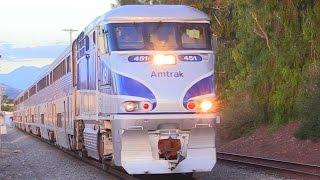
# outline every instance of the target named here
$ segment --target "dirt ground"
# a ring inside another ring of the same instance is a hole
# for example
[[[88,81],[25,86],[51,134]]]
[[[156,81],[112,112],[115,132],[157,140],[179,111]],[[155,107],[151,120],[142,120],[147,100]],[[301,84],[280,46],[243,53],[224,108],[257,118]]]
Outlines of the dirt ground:
[[[268,131],[269,127],[265,126],[257,129],[248,137],[244,137],[234,140],[228,142],[224,140],[220,140],[221,143],[218,146],[218,151],[242,154],[284,160],[292,162],[297,162],[311,164],[320,165],[320,141],[302,140],[296,139],[292,134],[299,128],[299,124],[296,122],[292,122],[281,128],[273,133]]]

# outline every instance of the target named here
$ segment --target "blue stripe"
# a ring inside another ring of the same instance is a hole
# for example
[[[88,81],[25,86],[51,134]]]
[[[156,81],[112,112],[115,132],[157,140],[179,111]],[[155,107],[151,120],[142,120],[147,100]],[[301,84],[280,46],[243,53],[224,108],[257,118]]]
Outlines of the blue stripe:
[[[207,77],[202,79],[194,84],[186,93],[183,100],[184,107],[186,108],[187,103],[189,100],[190,99],[194,97],[203,95],[210,94],[214,93],[214,82],[213,75],[211,75]]]
[[[153,109],[155,108],[157,104],[156,99],[154,95],[149,88],[148,89],[145,85],[138,81],[128,77],[120,75],[121,74],[115,74],[116,86],[116,94],[119,95],[124,95],[140,97],[145,98],[150,100],[150,101],[153,105]]]

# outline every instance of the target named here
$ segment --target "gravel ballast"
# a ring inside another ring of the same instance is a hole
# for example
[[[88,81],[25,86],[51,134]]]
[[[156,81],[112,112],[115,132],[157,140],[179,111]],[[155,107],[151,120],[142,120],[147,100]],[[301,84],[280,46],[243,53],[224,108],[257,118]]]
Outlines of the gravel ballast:
[[[1,135],[2,145],[2,152],[0,152],[0,179],[50,179],[86,180],[89,179],[102,179],[106,180],[111,179],[117,179],[117,178],[93,166],[81,161],[54,147],[38,139],[13,128],[8,128],[8,135]],[[255,168],[237,165],[229,163],[218,162],[214,168],[210,173],[195,173],[194,177],[197,179],[202,179],[206,180],[213,179],[273,179],[282,179],[271,174]]]
[[[50,145],[20,131],[16,129],[8,128],[8,135],[1,135],[2,145],[2,153],[0,150],[0,179],[66,179],[70,180],[105,179],[117,179],[113,176],[108,174],[97,168],[79,160]]]

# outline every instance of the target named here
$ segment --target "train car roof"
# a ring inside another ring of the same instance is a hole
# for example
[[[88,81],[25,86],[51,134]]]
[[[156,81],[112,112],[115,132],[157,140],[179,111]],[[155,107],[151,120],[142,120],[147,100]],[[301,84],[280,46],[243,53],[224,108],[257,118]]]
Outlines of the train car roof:
[[[107,23],[115,23],[138,22],[201,22],[210,23],[210,18],[205,13],[195,8],[189,6],[183,5],[124,5],[111,10],[93,20],[88,26],[84,28],[83,32],[87,33],[91,31],[95,26],[100,25]]]
[[[181,5],[124,5],[126,6],[121,6],[110,11],[101,16],[102,20],[106,21],[119,22],[137,21],[141,22],[156,21],[210,21],[210,18],[203,12],[195,8],[189,6]]]

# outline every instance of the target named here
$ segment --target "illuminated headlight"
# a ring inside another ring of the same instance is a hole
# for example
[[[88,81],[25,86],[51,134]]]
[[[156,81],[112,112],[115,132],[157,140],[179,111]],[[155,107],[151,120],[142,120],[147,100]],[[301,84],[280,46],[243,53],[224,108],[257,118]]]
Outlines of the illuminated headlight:
[[[169,65],[176,64],[176,59],[174,55],[169,55],[157,54],[153,56],[153,64],[158,65]]]
[[[208,112],[214,110],[214,105],[212,101],[208,100],[196,101],[192,100],[187,103],[186,108],[191,111],[200,112]]]
[[[206,112],[210,110],[213,106],[212,102],[210,101],[205,100],[207,101],[203,101],[200,103],[200,107],[202,112]]]

